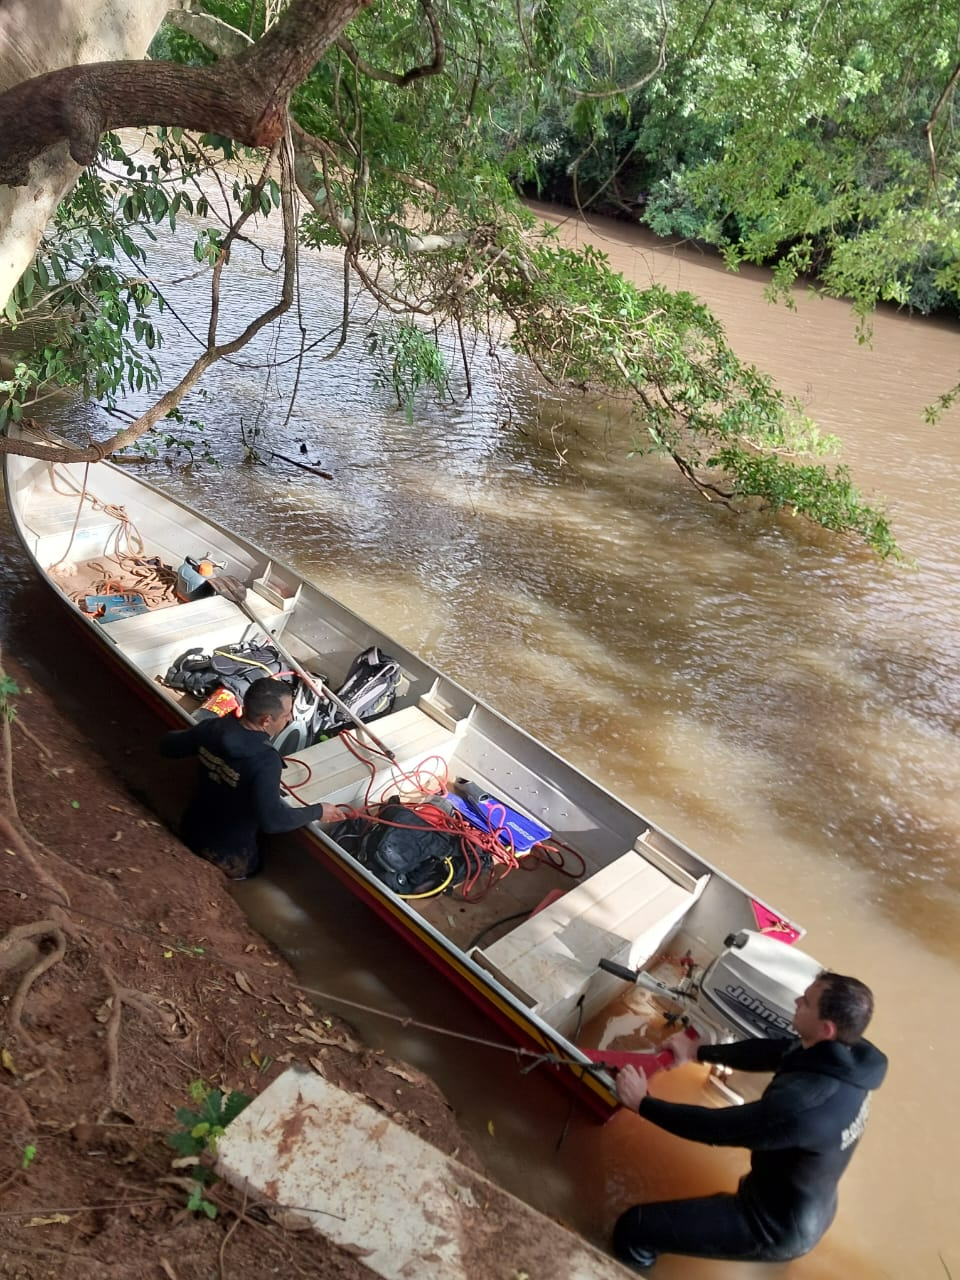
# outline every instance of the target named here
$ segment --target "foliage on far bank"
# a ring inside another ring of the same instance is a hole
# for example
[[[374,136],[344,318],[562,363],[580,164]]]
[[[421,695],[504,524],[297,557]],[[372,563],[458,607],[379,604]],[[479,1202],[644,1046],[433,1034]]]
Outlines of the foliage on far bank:
[[[799,410],[729,348],[717,320],[689,295],[631,287],[595,251],[561,251],[518,204],[511,183],[517,173],[532,175],[541,146],[522,126],[558,101],[576,101],[585,125],[605,120],[604,95],[609,72],[595,63],[600,46],[616,61],[627,38],[611,25],[606,0],[508,12],[474,0],[458,0],[440,13],[426,0],[353,15],[291,97],[292,131],[270,151],[240,146],[212,115],[206,135],[187,132],[173,119],[159,120],[140,155],[128,154],[117,135],[107,134],[98,159],[62,205],[8,304],[4,323],[17,350],[13,373],[0,383],[0,417],[42,416],[44,399],[65,383],[121,414],[124,393],[148,390],[160,397],[115,439],[126,445],[173,412],[211,364],[233,353],[295,303],[309,327],[309,301],[296,295],[296,247],[341,254],[345,266],[342,327],[321,349],[328,358],[343,350],[352,321],[351,282],[358,282],[392,319],[367,333],[372,376],[410,416],[424,389],[448,396],[449,383],[437,350],[440,330],[452,331],[469,378],[470,332],[500,332],[556,386],[623,397],[637,416],[637,452],[662,452],[704,494],[737,507],[747,499],[790,509],[828,528],[863,539],[883,556],[895,549],[883,515],[860,498],[845,472],[809,463],[828,448]],[[154,54],[191,70],[234,67],[241,84],[258,54],[308,2],[262,6],[242,0],[209,0],[185,16],[171,12]],[[149,269],[150,244],[160,224],[182,229],[186,219],[194,236],[198,286],[210,288],[210,326],[192,369],[174,386],[163,368],[155,316],[165,303]],[[264,252],[264,270],[277,274],[278,304],[238,334],[222,337],[230,322],[219,304],[233,244],[257,236],[257,222],[280,211],[286,243],[278,265]],[[218,186],[222,197],[212,211],[203,183]],[[642,27],[656,41],[656,21]]]
[[[732,267],[743,261],[775,265],[773,291],[784,298],[797,279],[815,277],[818,289],[851,300],[861,318],[883,301],[921,312],[960,312],[960,156],[956,143],[956,96],[960,79],[955,10],[945,4],[879,0],[832,6],[809,0],[779,10],[757,0],[721,0],[706,7],[641,5],[633,43],[617,42],[616,57],[600,42],[592,52],[592,65],[607,76],[608,95],[579,97],[571,104],[556,97],[527,130],[540,147],[535,180],[547,192],[638,218],[661,235],[697,239],[719,247]],[[654,61],[661,41],[665,42],[662,70],[633,91],[627,86]]]

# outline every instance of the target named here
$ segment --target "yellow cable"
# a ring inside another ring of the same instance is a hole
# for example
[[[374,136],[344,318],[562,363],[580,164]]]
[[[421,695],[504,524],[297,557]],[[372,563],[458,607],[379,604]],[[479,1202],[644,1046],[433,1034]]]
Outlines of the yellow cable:
[[[434,889],[427,892],[413,895],[408,895],[398,894],[397,896],[405,900],[409,901],[429,898],[437,895],[445,890],[452,881],[454,874],[454,868],[452,860],[449,858],[443,859],[447,864],[449,871],[447,878],[444,883]]]
[[[227,659],[239,662],[245,665],[249,665],[259,667],[272,677],[276,674],[267,665],[246,656],[219,650],[213,650],[213,656],[221,656]]]

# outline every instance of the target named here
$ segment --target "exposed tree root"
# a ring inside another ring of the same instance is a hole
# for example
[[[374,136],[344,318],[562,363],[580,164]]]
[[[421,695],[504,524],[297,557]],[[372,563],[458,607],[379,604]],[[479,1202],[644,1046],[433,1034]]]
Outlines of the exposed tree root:
[[[40,976],[62,960],[66,949],[64,931],[52,920],[42,920],[29,925],[14,926],[0,943],[1,950],[9,941],[12,945],[18,941],[37,937],[53,939],[54,948],[40,956],[22,978],[11,1001],[8,1014],[8,1024],[11,1032],[32,1044],[33,1038],[22,1025],[22,1017],[25,1000],[34,983]]]
[[[14,819],[0,812],[0,834],[8,847],[12,846],[14,853],[23,857],[37,877],[56,899],[66,906],[70,905],[70,896],[62,884],[43,864],[34,854],[29,846],[29,837],[22,825],[18,815]]]
[[[0,973],[13,972],[33,966],[40,955],[39,949],[34,941],[37,925],[19,925],[10,929],[0,941]]]
[[[242,1205],[221,1242],[218,1254],[218,1261],[220,1272],[220,1280],[227,1280],[227,1273],[225,1263],[225,1250],[231,1238],[242,1221],[246,1220],[246,1210],[248,1198],[248,1192],[244,1188]]]
[[[71,895],[48,865],[54,861],[69,871],[95,881],[101,890],[101,879],[77,868],[47,847],[25,827],[17,806],[13,772],[13,744],[11,724],[20,722],[9,714],[0,716],[0,775],[0,836],[12,854],[21,858],[53,899],[48,918],[15,925],[0,939],[0,974],[25,968],[7,1010],[8,1033],[35,1048],[37,1042],[24,1025],[24,1006],[37,980],[64,959],[68,936],[87,948],[97,961],[111,990],[105,1042],[106,1051],[108,1109],[118,1109],[120,1086],[120,1032],[124,1006],[134,1009],[154,1025],[158,1024],[166,1040],[182,1040],[191,1030],[190,1016],[163,1001],[123,985],[97,952],[96,943],[85,937],[70,915]],[[47,749],[21,723],[20,727],[31,741],[49,756]],[[0,675],[4,674],[0,654]]]
[[[162,1035],[168,1040],[182,1040],[190,1034],[193,1023],[189,1015],[157,997],[123,986],[102,960],[100,966],[111,988],[112,994],[109,1003],[109,1014],[106,1036],[108,1109],[115,1110],[119,1107],[119,1080],[120,1076],[119,1039],[124,1006],[136,1010],[149,1022],[160,1023]]]
[[[45,757],[50,758],[52,753],[26,726],[18,716],[13,722],[16,726],[38,749]]]

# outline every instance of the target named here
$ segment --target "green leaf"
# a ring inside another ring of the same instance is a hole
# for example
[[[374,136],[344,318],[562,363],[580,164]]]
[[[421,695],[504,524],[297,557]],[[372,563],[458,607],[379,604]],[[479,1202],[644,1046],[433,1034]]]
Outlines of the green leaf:
[[[221,1112],[221,1123],[225,1127],[235,1119],[252,1101],[251,1097],[241,1092],[231,1091],[227,1096],[223,1104]]]
[[[200,1156],[205,1149],[205,1143],[194,1138],[189,1132],[176,1131],[166,1135],[166,1141],[169,1146],[183,1156]]]

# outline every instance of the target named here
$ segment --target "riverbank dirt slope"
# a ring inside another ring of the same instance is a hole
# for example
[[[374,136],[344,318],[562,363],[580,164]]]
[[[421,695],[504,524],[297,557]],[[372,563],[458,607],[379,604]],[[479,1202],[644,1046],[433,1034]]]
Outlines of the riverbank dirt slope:
[[[309,1231],[292,1230],[221,1182],[203,1190],[208,1209],[187,1208],[195,1183],[168,1139],[193,1127],[176,1118],[177,1109],[199,1110],[204,1089],[255,1095],[291,1061],[311,1064],[328,1079],[365,1097],[417,1134],[476,1168],[448,1104],[427,1077],[360,1044],[346,1023],[307,1003],[283,957],[249,927],[217,870],[192,856],[118,781],[88,740],[30,673],[5,656],[1,689],[14,717],[1,719],[3,769],[0,795],[0,1276],[191,1280],[279,1275],[364,1280],[372,1274],[362,1262]]]

